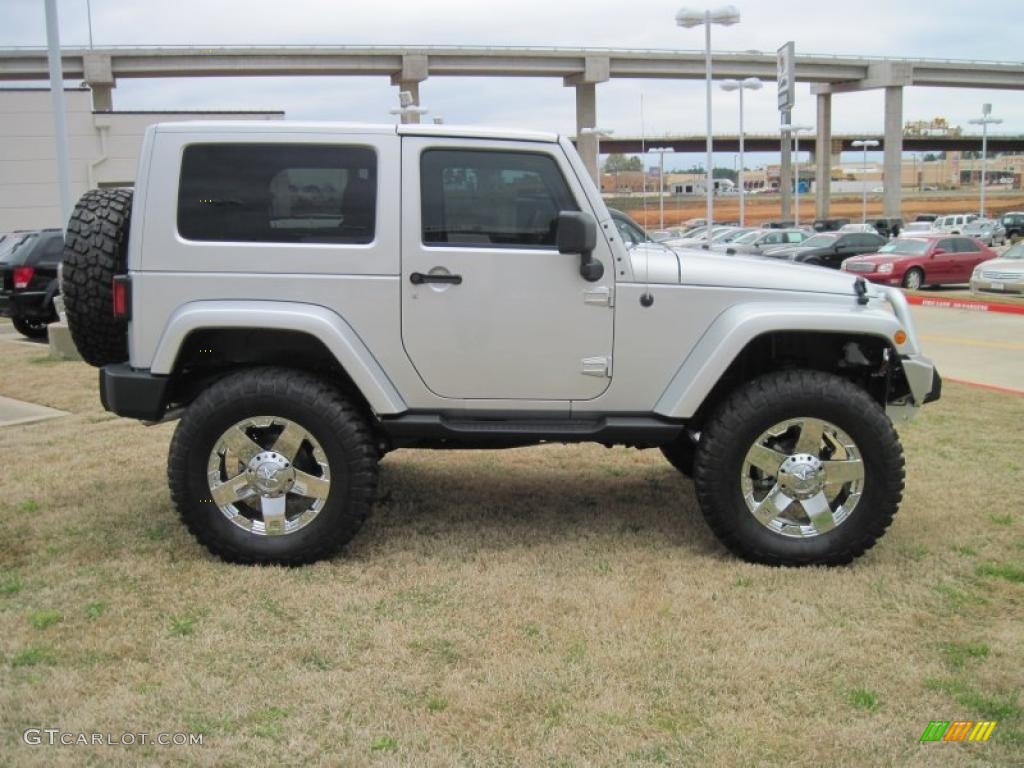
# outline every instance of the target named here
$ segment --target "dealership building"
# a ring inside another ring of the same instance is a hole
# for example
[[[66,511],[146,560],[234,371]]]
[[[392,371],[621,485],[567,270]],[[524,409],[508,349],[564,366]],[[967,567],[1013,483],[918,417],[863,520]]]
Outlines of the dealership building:
[[[61,226],[53,116],[51,94],[47,88],[0,88],[0,233],[16,230]],[[144,132],[152,124],[169,121],[230,119],[277,120],[285,118],[282,111],[229,112],[99,111],[93,109],[93,95],[88,88],[65,89],[72,198],[76,199],[88,189],[133,185]]]

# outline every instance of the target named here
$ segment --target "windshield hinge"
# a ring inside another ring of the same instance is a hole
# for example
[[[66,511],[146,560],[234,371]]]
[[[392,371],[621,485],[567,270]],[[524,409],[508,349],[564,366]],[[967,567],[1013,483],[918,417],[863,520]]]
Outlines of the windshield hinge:
[[[614,294],[611,288],[606,286],[602,286],[592,289],[583,291],[584,299],[584,303],[590,305],[614,307]]]
[[[586,357],[581,360],[581,372],[585,375],[611,378],[612,372],[612,358],[609,356],[599,356],[597,357]]]

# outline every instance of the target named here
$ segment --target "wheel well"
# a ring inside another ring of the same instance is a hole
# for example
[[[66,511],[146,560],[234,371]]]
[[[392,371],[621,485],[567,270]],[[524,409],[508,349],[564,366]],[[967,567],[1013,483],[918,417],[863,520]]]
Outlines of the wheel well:
[[[277,329],[225,328],[208,328],[192,331],[183,341],[172,371],[169,398],[174,405],[184,405],[190,402],[204,389],[218,379],[240,368],[269,365],[300,369],[315,373],[331,380],[365,413],[370,413],[369,405],[346,371],[336,358],[318,338],[303,332]]]
[[[736,357],[697,410],[692,421],[697,426],[735,388],[757,377],[774,371],[790,369],[808,369],[837,374],[851,381],[866,391],[884,407],[889,402],[909,393],[909,387],[903,374],[898,355],[886,339],[874,336],[810,331],[778,331],[764,334],[752,339]]]

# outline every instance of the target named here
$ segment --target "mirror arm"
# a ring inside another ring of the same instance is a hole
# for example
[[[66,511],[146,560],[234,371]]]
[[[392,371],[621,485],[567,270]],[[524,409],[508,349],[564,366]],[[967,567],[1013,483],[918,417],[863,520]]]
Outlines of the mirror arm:
[[[581,261],[579,271],[581,277],[589,282],[595,282],[601,279],[604,273],[604,268],[602,262],[593,258],[592,251],[581,252]]]

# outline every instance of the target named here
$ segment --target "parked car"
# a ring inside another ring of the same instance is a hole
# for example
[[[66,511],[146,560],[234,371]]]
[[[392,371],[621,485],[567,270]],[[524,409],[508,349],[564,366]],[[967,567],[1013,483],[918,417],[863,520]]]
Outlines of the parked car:
[[[840,233],[865,233],[878,234],[878,230],[873,224],[865,222],[860,222],[856,223],[850,223],[842,226],[838,231]]]
[[[1024,294],[1024,241],[1013,246],[996,258],[984,262],[975,268],[972,274],[970,282],[971,291],[975,294],[992,293],[1003,293]]]
[[[64,243],[62,229],[47,229],[10,233],[0,244],[0,316],[11,318],[13,324],[20,333],[30,338],[45,338],[47,334],[46,326],[57,319],[52,300],[59,291],[57,273],[62,257]]]
[[[673,238],[662,242],[671,247],[698,247],[703,243],[707,242],[707,227],[703,226],[689,233],[683,238]],[[731,231],[732,227],[720,225],[712,225],[711,230],[712,238],[721,233]]]
[[[842,270],[858,274],[871,281],[891,285],[900,285],[913,291],[927,285],[968,283],[977,264],[997,257],[995,252],[977,240],[963,236],[955,237],[942,234],[899,238],[886,244],[875,253],[850,258],[843,262]]]
[[[1024,212],[1008,212],[1001,217],[1000,221],[1006,231],[1006,237],[1010,240],[1024,236]]]
[[[933,229],[951,234],[962,234],[964,227],[974,218],[969,214],[957,214],[938,217],[933,223]]]
[[[761,225],[763,228],[776,229],[787,229],[795,227],[795,221],[791,220],[783,220],[773,220],[765,222]]]
[[[877,232],[884,237],[898,237],[903,226],[903,220],[900,218],[879,218],[871,221]]]
[[[901,233],[901,234],[905,235],[931,233],[935,231],[931,222],[929,221],[915,221],[905,225]]]
[[[933,222],[940,217],[936,214],[925,213],[916,215],[914,221],[917,222]]]
[[[973,237],[988,246],[1003,245],[1006,241],[1006,230],[1000,222],[993,220],[980,218],[970,222],[964,227],[963,232],[965,236]]]
[[[876,252],[887,240],[876,233],[862,232],[838,232],[836,233],[821,233],[809,238],[797,246],[774,250],[766,253],[768,257],[838,269],[843,260],[855,255]]]
[[[850,223],[850,218],[829,218],[825,219],[818,219],[813,222],[812,228],[817,232],[824,232],[837,231],[842,227]]]
[[[941,377],[919,348],[909,307],[901,292],[839,274],[647,244],[624,248],[621,217],[613,218],[570,140],[558,135],[436,125],[373,126],[225,121],[159,124],[146,129],[135,188],[87,191],[71,213],[63,275],[69,329],[84,362],[98,367],[102,406],[122,416],[149,421],[179,418],[167,458],[170,496],[188,530],[215,555],[234,562],[298,565],[330,557],[356,536],[377,498],[378,461],[398,449],[507,448],[553,442],[589,442],[662,449],[668,462],[695,481],[694,497],[725,546],[752,560],[775,565],[839,565],[857,558],[886,531],[904,494],[904,460],[894,423],[941,396]],[[299,187],[310,176],[339,181],[338,195],[304,198]],[[423,491],[442,504],[446,489],[435,481]],[[111,510],[126,502],[110,491]]]
[[[776,249],[789,247],[798,245],[804,242],[811,236],[807,231],[800,229],[760,229],[748,233],[725,245],[712,246],[711,250],[723,251],[729,255],[744,254],[764,254]]]

